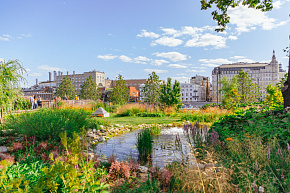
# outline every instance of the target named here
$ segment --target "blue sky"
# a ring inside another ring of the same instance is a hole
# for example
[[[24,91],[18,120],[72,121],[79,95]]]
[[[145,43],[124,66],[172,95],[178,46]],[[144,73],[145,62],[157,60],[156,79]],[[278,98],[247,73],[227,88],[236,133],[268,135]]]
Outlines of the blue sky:
[[[41,81],[47,81],[49,72],[54,70],[72,73],[73,69],[78,73],[93,70],[105,71],[107,77],[114,79],[118,74],[122,74],[126,79],[146,78],[154,69],[162,80],[171,77],[183,82],[197,74],[211,77],[211,72],[214,66],[241,61],[242,62],[262,62],[271,60],[273,48],[275,49],[277,59],[285,69],[288,65],[286,55],[282,49],[289,45],[290,22],[289,18],[290,0],[274,0],[274,9],[270,12],[265,13],[252,9],[248,9],[242,6],[228,10],[232,20],[226,31],[222,33],[215,32],[216,22],[212,20],[211,10],[200,11],[200,2],[196,0],[148,0],[144,1],[138,0],[71,0],[67,1],[53,0],[1,0],[0,5],[0,60],[19,59],[28,71],[28,86],[34,85],[36,77]]]

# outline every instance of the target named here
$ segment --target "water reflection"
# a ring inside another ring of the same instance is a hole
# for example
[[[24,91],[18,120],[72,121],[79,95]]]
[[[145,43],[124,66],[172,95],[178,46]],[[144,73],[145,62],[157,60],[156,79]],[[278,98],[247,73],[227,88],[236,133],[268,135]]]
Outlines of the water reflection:
[[[183,146],[183,151],[188,152],[189,147],[183,133],[183,129],[175,127],[173,128],[163,128],[160,135],[154,137],[153,142],[153,148],[151,164],[158,167],[163,167],[169,163],[173,161],[179,161],[182,157],[179,151],[176,150],[175,143],[176,135],[179,135]],[[115,155],[118,160],[127,160],[131,158],[138,160],[138,151],[136,147],[136,137],[140,130],[137,130],[130,133],[125,134],[114,137],[102,144],[98,144],[96,147],[96,152],[106,157],[113,155]]]

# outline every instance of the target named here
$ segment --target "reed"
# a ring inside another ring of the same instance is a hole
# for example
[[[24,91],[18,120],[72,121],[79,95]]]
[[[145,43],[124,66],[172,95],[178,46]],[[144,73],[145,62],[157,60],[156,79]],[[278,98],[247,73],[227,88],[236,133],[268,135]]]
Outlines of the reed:
[[[148,158],[150,158],[153,147],[153,143],[152,145],[153,139],[153,135],[151,134],[151,130],[148,128],[144,128],[139,134],[138,132],[136,146],[138,150],[139,154],[139,162],[141,165],[146,163],[148,160]]]

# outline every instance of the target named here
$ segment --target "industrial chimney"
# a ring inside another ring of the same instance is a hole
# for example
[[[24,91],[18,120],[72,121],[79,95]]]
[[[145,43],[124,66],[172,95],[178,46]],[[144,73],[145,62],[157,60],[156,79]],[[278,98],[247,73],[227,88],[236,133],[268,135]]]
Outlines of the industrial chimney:
[[[36,86],[38,86],[38,79],[36,79]]]
[[[54,81],[56,81],[56,77],[57,75],[56,71],[53,71],[54,75]]]
[[[69,71],[67,71],[67,75],[69,75]]]
[[[49,82],[53,81],[52,80],[52,74],[53,73],[49,72]]]

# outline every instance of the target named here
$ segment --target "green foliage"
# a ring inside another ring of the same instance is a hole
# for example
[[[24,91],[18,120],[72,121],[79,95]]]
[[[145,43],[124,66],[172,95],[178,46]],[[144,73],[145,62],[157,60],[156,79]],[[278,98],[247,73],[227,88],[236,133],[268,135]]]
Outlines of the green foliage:
[[[149,74],[149,77],[146,82],[143,91],[144,98],[144,102],[146,102],[150,104],[157,105],[159,101],[160,93],[160,88],[161,80],[159,80],[159,76],[154,72],[151,73],[153,74]]]
[[[116,86],[113,88],[113,92],[110,95],[110,102],[112,102],[114,104],[122,105],[127,103],[130,95],[128,86],[125,85],[125,79],[124,81],[122,75],[119,74],[117,78]]]
[[[160,186],[160,182],[156,180],[152,179],[154,180],[148,180],[144,182],[140,182],[136,184],[133,184],[128,181],[119,186],[114,187],[112,190],[113,193],[149,193],[160,192],[161,190]]]
[[[73,84],[70,77],[65,76],[62,81],[60,85],[58,86],[60,87],[57,87],[55,95],[62,98],[66,95],[69,98],[67,99],[73,100],[77,92],[76,89],[75,85]]]
[[[213,19],[217,21],[218,27],[216,30],[217,32],[226,30],[225,29],[227,24],[230,23],[230,18],[227,13],[229,8],[233,8],[237,6],[241,6],[240,4],[241,2],[243,6],[247,6],[250,8],[260,9],[262,11],[268,11],[272,10],[273,7],[272,0],[233,0],[229,1],[219,0],[201,0],[201,9],[203,10],[207,10],[208,8],[212,8],[212,5],[215,5],[217,9],[212,12]]]
[[[278,86],[268,85],[266,88],[266,90],[267,94],[265,98],[266,98],[265,103],[270,106],[282,105],[284,101],[283,98],[281,90]]]
[[[93,76],[89,76],[86,80],[82,86],[81,84],[81,96],[80,94],[81,99],[90,100],[95,100],[100,99],[101,93],[98,88],[96,83],[92,77]]]
[[[210,123],[214,122],[218,120],[225,115],[221,114],[215,113],[205,113],[197,112],[193,112],[191,113],[186,113],[181,115],[181,120],[186,121],[195,122]]]
[[[247,137],[245,136],[250,136],[254,134],[263,137],[264,140],[269,140],[277,138],[278,142],[285,147],[287,143],[290,143],[290,113],[284,114],[281,106],[278,107],[276,107],[276,110],[271,110],[263,112],[258,111],[256,108],[251,108],[247,110],[242,113],[240,112],[233,115],[229,115],[225,116],[218,121],[213,124],[211,128],[212,129],[219,133],[221,141],[223,141],[228,137],[240,139]]]
[[[171,107],[175,107],[176,110],[178,110],[182,107],[182,103],[180,98],[181,94],[181,89],[180,84],[176,79],[172,88],[171,78],[168,78],[167,80],[167,84],[161,84],[160,87],[160,99],[159,99],[161,104],[167,106]]]
[[[59,141],[59,133],[67,131],[69,138],[75,132],[79,133],[83,127],[87,129],[91,127],[93,123],[88,121],[89,117],[87,112],[83,110],[61,109],[41,109],[35,112],[28,112],[18,115],[11,115],[7,122],[11,122],[1,126],[5,129],[11,129],[19,134],[31,136],[35,136],[37,140],[41,140],[52,139]]]
[[[25,99],[27,98],[20,96],[22,97],[18,97],[18,106],[19,110],[26,110],[31,109],[31,107],[29,99]]]
[[[234,76],[232,80],[228,80],[225,78],[220,81],[221,85],[221,90],[218,92],[222,93],[222,101],[223,105],[227,106],[234,105],[238,103],[250,103],[259,101],[261,97],[261,95],[259,92],[259,85],[258,85],[254,83],[253,82],[254,79],[249,76],[247,72],[243,72],[243,70],[241,70],[238,75]]]
[[[282,88],[283,88],[286,81],[288,77],[288,73],[285,73],[283,78],[282,76],[281,82],[280,80],[276,85],[280,91]]]
[[[137,136],[137,139],[136,146],[138,150],[139,154],[139,161],[141,164],[145,164],[148,160],[148,158],[149,156],[150,158],[153,147],[153,136],[150,129],[149,128],[145,128],[139,132]]]
[[[160,113],[155,113],[143,112],[141,113],[137,113],[136,116],[141,117],[163,117],[164,115]]]
[[[0,63],[0,108],[5,110],[3,111],[11,110],[14,103],[14,99],[16,98],[16,95],[20,93],[20,87],[19,89],[20,82],[25,81],[27,80],[22,76],[27,72],[21,64],[19,60],[9,60],[8,62],[2,61]]]

